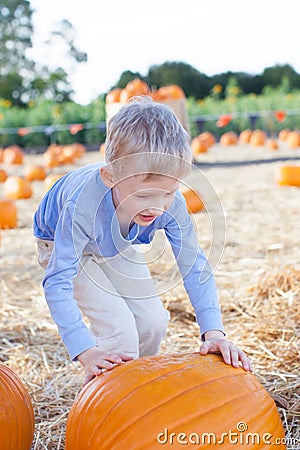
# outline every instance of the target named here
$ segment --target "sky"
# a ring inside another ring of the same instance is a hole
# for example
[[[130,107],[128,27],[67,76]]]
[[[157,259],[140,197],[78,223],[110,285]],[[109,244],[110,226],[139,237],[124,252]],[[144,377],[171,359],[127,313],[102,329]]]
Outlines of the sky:
[[[265,68],[278,64],[290,64],[300,74],[300,24],[299,20],[300,6],[297,0],[243,0],[150,0],[146,2],[137,0],[30,0],[31,6],[34,10],[33,21],[35,31],[31,56],[38,61],[55,68],[61,64],[70,74],[69,78],[75,92],[74,100],[82,104],[87,104],[100,94],[108,91],[119,79],[122,72],[129,70],[145,76],[152,65],[160,65],[167,61],[183,62],[210,76],[218,73],[230,71],[244,71],[251,74],[261,73]],[[61,46],[53,45],[51,49],[45,47],[44,43],[51,32],[63,18],[71,22],[76,32],[75,43],[77,47],[88,54],[88,62],[71,66]]]

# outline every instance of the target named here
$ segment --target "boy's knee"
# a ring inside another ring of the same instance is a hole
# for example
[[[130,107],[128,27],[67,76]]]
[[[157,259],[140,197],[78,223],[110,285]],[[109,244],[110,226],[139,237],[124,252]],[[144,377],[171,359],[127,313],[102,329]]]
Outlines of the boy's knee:
[[[163,309],[162,313],[154,316],[150,313],[147,317],[145,317],[137,323],[138,330],[139,334],[140,346],[140,356],[152,355],[157,353],[161,342],[165,336],[170,318],[170,314],[167,310]]]
[[[139,357],[139,337],[137,332],[127,329],[129,330],[118,330],[115,336],[106,337],[102,336],[97,336],[92,332],[99,348],[105,352],[121,352],[135,359]]]

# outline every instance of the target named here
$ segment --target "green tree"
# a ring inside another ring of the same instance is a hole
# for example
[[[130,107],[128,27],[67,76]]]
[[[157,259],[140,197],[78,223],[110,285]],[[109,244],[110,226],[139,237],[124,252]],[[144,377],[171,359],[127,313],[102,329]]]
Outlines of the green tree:
[[[34,31],[32,21],[33,10],[28,0],[1,0],[0,11],[0,97],[11,101],[12,104],[18,106],[25,106],[30,100],[34,100],[42,96],[57,102],[67,101],[71,99],[72,91],[66,70],[60,66],[54,68],[50,68],[46,65],[39,65],[33,60],[28,57],[28,51],[32,46],[32,38]],[[53,31],[49,40],[49,45],[51,45],[51,37],[55,37],[64,43],[68,59],[77,63],[81,63],[87,61],[87,56],[85,52],[79,51],[75,45],[75,31],[69,21],[64,20],[58,24],[57,30]]]

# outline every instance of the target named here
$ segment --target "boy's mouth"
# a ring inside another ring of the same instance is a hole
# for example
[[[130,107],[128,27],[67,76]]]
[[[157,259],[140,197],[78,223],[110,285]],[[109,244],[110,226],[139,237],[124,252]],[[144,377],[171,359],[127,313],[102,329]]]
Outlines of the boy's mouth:
[[[145,222],[149,222],[153,221],[156,217],[157,216],[149,215],[139,214],[139,217]]]

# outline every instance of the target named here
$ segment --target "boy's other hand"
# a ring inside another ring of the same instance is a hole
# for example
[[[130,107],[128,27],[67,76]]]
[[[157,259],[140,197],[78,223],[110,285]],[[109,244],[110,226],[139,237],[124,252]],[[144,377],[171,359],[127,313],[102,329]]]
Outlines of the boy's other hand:
[[[90,381],[96,376],[101,374],[103,369],[110,370],[117,365],[122,363],[133,359],[134,358],[120,352],[102,352],[99,348],[95,346],[85,351],[78,355],[78,359],[84,368],[85,372],[85,376],[83,380],[83,386],[87,384]]]
[[[200,354],[203,355],[211,353],[221,354],[225,363],[234,367],[240,367],[240,362],[242,368],[247,371],[252,371],[251,363],[247,355],[241,350],[237,347],[231,342],[224,338],[224,336],[222,332],[216,330],[212,330],[205,333],[205,342],[201,345],[200,350]]]

